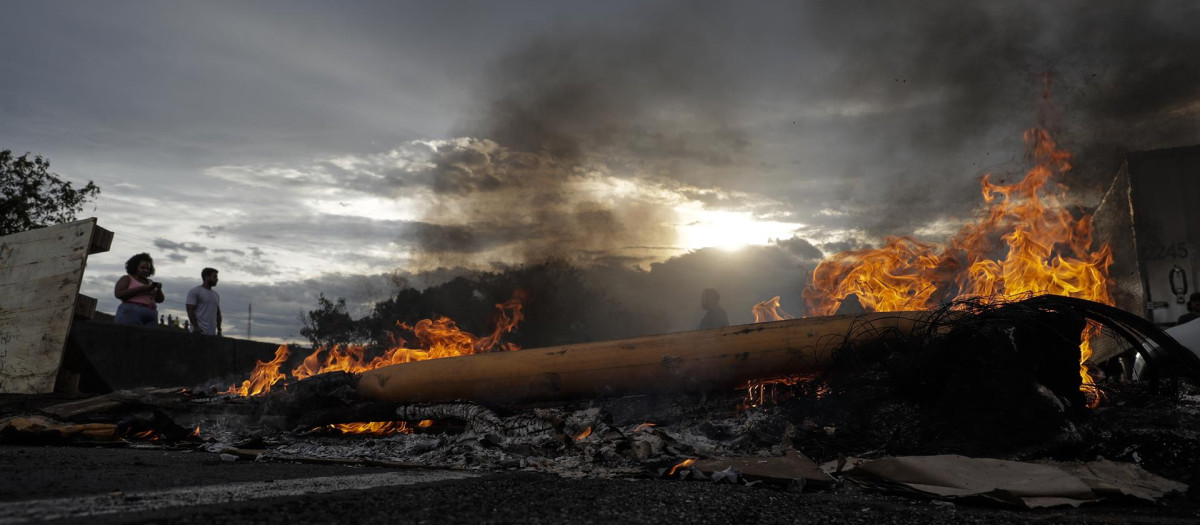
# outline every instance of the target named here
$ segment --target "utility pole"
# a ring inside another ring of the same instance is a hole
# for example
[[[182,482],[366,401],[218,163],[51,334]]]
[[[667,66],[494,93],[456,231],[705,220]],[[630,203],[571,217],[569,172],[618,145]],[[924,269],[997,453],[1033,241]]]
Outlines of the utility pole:
[[[252,339],[252,303],[248,303],[248,309],[247,332],[247,339]]]

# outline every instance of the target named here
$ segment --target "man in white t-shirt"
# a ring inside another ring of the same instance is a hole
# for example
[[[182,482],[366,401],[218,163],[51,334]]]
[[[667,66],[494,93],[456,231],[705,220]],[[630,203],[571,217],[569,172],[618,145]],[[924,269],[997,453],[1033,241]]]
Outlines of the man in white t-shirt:
[[[211,268],[204,268],[201,273],[202,279],[202,284],[189,290],[186,297],[186,307],[189,319],[195,333],[211,335],[222,335],[222,318],[219,304],[220,300],[219,295],[212,288],[218,283],[218,270]]]

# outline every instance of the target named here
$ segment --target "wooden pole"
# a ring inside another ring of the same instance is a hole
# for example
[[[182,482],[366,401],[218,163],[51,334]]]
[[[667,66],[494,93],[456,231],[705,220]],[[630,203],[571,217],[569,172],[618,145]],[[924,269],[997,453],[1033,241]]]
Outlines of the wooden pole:
[[[780,378],[824,371],[831,364],[833,351],[849,339],[865,342],[887,331],[909,332],[927,314],[923,312],[892,312],[790,320],[659,335],[630,339],[437,359],[385,367],[362,373],[356,389],[367,400],[408,403],[465,400],[488,404],[529,402],[654,393],[688,393],[737,388],[755,380]]]

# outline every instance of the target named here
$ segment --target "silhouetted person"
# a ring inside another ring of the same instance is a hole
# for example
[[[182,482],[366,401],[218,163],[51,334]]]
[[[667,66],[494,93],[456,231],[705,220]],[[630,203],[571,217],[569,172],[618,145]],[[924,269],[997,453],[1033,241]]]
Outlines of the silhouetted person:
[[[698,329],[703,330],[723,327],[729,324],[728,316],[725,310],[719,305],[720,297],[719,293],[715,289],[709,288],[703,290],[701,296],[701,308],[707,311],[701,321]]]
[[[1187,305],[1188,312],[1179,317],[1177,323],[1182,324],[1193,320],[1200,317],[1200,292],[1190,295]]]
[[[130,258],[125,264],[127,274],[118,280],[114,288],[114,296],[122,301],[117,310],[114,323],[144,326],[153,326],[158,318],[157,305],[165,300],[161,284],[150,279],[155,273],[152,258],[146,253],[139,253]]]
[[[202,279],[202,284],[189,290],[186,297],[186,307],[190,323],[194,332],[199,334],[214,335],[222,335],[222,317],[219,304],[220,300],[219,295],[212,289],[218,282],[218,270],[211,268],[204,268],[201,273]]]
[[[834,315],[857,315],[866,313],[866,309],[862,304],[857,294],[848,294],[841,303]]]

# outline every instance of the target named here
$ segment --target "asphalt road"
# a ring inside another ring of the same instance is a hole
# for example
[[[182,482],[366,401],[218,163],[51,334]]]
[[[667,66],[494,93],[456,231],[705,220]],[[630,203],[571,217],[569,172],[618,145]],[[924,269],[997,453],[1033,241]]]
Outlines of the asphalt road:
[[[652,479],[566,479],[536,472],[512,471],[489,473],[436,470],[226,461],[216,454],[201,452],[101,448],[0,446],[0,524],[41,522],[112,523],[518,523],[846,523],[883,524],[1048,522],[1053,523],[1132,523],[1179,524],[1200,522],[1200,506],[1195,499],[1182,499],[1158,506],[1103,504],[1077,509],[1022,511],[959,505],[864,492],[845,487],[832,491],[816,492]]]

